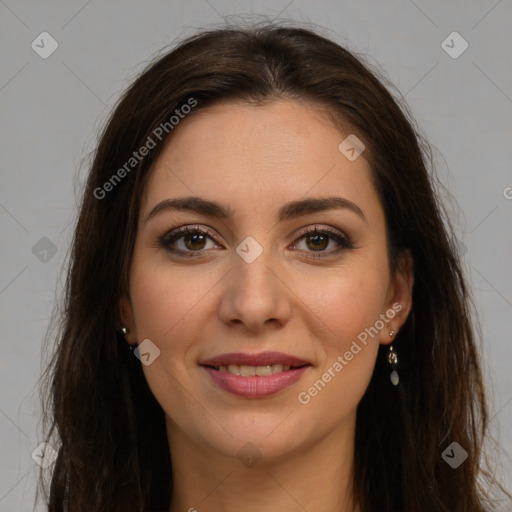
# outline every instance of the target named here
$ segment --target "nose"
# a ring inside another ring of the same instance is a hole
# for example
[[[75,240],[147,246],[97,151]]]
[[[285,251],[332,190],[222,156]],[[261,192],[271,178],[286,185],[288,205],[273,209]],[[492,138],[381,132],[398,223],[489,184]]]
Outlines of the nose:
[[[279,266],[273,262],[271,257],[266,257],[269,251],[265,250],[256,260],[249,263],[237,255],[234,256],[234,265],[224,280],[225,286],[219,308],[219,317],[227,325],[255,333],[268,329],[282,328],[288,323],[291,312],[291,298],[293,294],[286,282],[286,277],[279,270]]]

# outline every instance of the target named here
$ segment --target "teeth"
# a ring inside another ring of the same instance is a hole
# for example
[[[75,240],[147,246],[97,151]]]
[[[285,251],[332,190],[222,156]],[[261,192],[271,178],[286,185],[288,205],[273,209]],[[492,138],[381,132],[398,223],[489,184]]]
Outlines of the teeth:
[[[284,370],[285,367],[283,365],[279,364],[273,364],[272,367],[272,373],[278,373]],[[289,366],[286,368],[289,369]]]
[[[245,377],[246,376],[255,376],[256,374],[256,367],[252,366],[241,365],[239,368],[240,372],[240,375]]]
[[[272,366],[270,365],[266,365],[268,366],[261,366],[255,367],[255,374],[258,376],[268,376],[272,374]]]
[[[244,377],[249,376],[268,376],[272,374],[279,373],[283,371],[287,371],[290,369],[290,365],[272,364],[273,365],[259,366],[237,365],[222,365],[217,367],[218,371],[231,373],[231,374]]]
[[[227,367],[227,371],[232,374],[240,376],[241,375],[240,370],[240,366],[236,365],[230,365]]]

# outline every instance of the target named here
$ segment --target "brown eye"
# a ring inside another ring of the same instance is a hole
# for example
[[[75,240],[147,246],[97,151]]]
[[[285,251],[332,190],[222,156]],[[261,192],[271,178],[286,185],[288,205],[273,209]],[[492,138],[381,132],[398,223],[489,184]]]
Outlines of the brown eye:
[[[309,253],[318,253],[316,254],[312,254],[312,257],[319,257],[332,255],[340,252],[345,249],[350,249],[354,247],[350,239],[341,233],[327,228],[320,229],[316,226],[313,228],[309,228],[302,233],[299,238],[299,242],[303,241],[306,247],[304,250]],[[326,250],[332,243],[333,241],[335,245],[335,248],[330,250]]]
[[[205,250],[213,247],[206,247],[209,240],[215,243],[215,240],[211,234],[196,227],[185,226],[172,231],[158,239],[159,245],[169,252],[174,254],[190,256],[194,256],[194,253],[206,252]]]
[[[316,234],[312,235],[309,235],[305,237],[308,247],[314,250],[323,250],[328,246],[329,242],[329,236],[322,234]]]
[[[206,241],[206,238],[204,234],[198,232],[194,233],[188,234],[182,236],[185,245],[188,249],[193,250],[203,249]]]

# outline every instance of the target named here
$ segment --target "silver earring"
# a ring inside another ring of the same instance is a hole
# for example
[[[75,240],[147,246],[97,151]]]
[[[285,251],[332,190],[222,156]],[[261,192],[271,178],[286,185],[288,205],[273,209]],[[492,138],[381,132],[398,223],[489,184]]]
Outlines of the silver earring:
[[[398,363],[398,357],[396,353],[394,350],[392,345],[390,345],[389,348],[388,357],[388,361],[392,368],[392,371],[390,375],[390,379],[391,383],[395,386],[397,386],[399,382],[399,376],[396,370]]]
[[[128,333],[128,329],[127,328],[123,326],[122,328],[121,326],[121,332],[123,335],[124,336]]]

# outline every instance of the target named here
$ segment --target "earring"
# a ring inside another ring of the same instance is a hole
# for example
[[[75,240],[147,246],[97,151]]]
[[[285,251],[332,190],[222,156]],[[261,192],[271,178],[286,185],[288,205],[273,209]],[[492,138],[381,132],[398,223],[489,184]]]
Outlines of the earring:
[[[396,353],[394,350],[392,345],[390,345],[388,355],[388,361],[391,366],[393,371],[392,371],[390,375],[390,379],[391,383],[395,386],[397,386],[399,382],[399,376],[396,370],[398,363],[398,357]]]
[[[123,345],[127,346],[130,359],[131,361],[132,356],[135,356],[135,350],[136,350],[138,346],[137,342],[136,344],[132,344],[125,340],[126,341]],[[120,330],[121,333],[124,337],[129,331],[128,327],[123,326]]]

